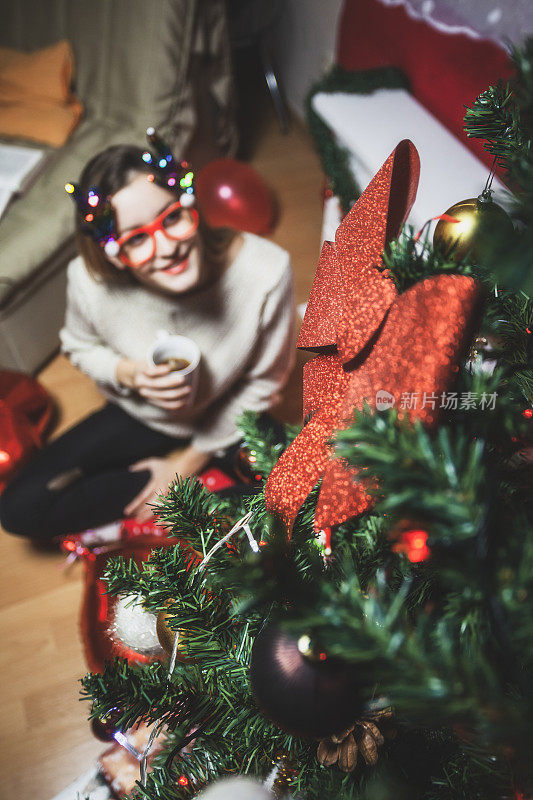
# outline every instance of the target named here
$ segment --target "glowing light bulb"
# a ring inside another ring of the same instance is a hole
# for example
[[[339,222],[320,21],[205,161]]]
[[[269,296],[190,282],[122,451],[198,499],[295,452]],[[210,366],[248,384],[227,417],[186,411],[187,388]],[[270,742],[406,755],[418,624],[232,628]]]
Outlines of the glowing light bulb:
[[[430,555],[430,550],[427,544],[427,540],[428,536],[426,532],[422,530],[411,530],[403,533],[399,540],[392,548],[395,552],[400,552],[405,554],[412,563],[418,563],[427,559]]]
[[[193,181],[194,176],[194,172],[187,172],[185,176],[180,180],[180,185],[182,188],[186,188],[191,186]]]

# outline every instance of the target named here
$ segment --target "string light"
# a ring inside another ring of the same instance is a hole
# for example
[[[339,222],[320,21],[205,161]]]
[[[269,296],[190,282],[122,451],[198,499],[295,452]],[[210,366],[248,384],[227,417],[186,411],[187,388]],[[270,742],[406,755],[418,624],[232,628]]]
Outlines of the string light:
[[[0,465],[5,465],[5,464],[10,462],[11,461],[11,457],[9,453],[8,452],[4,450],[0,450]]]
[[[405,554],[412,563],[418,563],[427,559],[430,555],[430,550],[427,544],[427,540],[428,536],[426,531],[422,530],[412,530],[402,533],[397,543],[393,544],[392,551]]]
[[[185,189],[186,188],[192,186],[194,175],[193,171],[188,171],[184,177],[180,179],[180,186]]]
[[[248,512],[245,516],[238,521],[230,531],[215,544],[207,554],[199,565],[197,570],[201,571],[206,565],[215,552],[235,534],[238,530],[243,529],[247,535],[251,549],[255,552],[258,552],[259,546],[253,537],[248,523],[252,516],[252,512]]]

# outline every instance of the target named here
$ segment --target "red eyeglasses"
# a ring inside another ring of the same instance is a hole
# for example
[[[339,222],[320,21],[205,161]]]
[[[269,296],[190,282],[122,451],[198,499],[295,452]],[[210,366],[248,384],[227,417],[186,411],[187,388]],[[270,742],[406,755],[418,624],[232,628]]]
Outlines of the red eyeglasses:
[[[141,267],[154,257],[156,250],[156,242],[155,235],[156,231],[160,231],[169,239],[175,241],[184,240],[192,236],[198,227],[199,219],[197,211],[191,208],[184,208],[178,200],[171,205],[150,223],[130,231],[117,240],[119,249],[118,256],[125,265],[134,268]]]

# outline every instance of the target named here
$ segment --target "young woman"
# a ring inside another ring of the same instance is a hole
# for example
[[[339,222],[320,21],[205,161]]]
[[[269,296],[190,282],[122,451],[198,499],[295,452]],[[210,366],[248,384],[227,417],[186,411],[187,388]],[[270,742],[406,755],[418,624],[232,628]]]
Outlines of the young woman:
[[[223,455],[240,441],[236,421],[243,409],[266,411],[275,401],[293,364],[293,287],[288,254],[276,245],[252,234],[209,228],[195,199],[193,170],[184,162],[177,163],[152,129],[148,131],[150,149],[144,151],[132,146],[113,146],[93,158],[82,173],[79,186],[66,184],[78,203],[77,232],[80,256],[69,264],[66,321],[61,333],[62,349],[76,366],[96,381],[108,404],[47,446],[16,476],[0,498],[0,522],[7,531],[35,538],[48,538],[93,528],[128,515],[143,521],[153,515],[150,506],[177,476],[195,476],[216,455]],[[193,397],[184,377],[169,364],[150,365],[148,354],[159,330],[192,338],[201,352],[199,381]]]

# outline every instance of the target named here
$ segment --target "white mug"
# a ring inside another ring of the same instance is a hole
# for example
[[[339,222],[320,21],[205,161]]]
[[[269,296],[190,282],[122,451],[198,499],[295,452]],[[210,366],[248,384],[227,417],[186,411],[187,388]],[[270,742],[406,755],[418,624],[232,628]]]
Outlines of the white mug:
[[[182,359],[188,362],[187,366],[182,369],[174,370],[184,378],[184,383],[190,386],[191,390],[185,402],[189,406],[193,401],[197,389],[199,374],[199,367],[201,356],[200,350],[194,341],[184,336],[170,334],[166,331],[158,331],[155,342],[150,349],[148,356],[148,362],[155,366],[168,362],[172,359]]]

